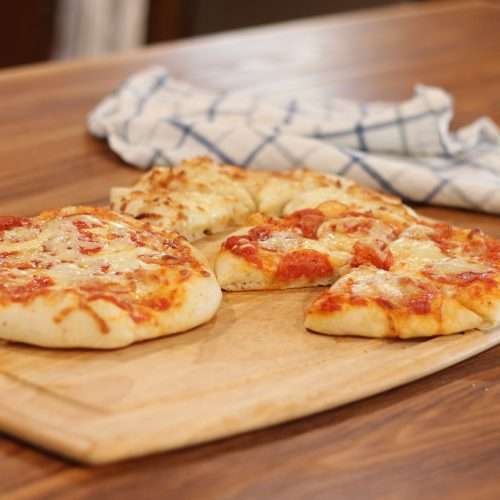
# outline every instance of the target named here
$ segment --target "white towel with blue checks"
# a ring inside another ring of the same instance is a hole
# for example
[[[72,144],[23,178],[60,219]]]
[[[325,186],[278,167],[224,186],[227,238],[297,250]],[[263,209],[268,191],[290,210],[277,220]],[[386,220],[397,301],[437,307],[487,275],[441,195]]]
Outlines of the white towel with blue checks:
[[[327,93],[312,100],[301,96],[287,97],[260,96],[248,91],[217,92],[200,89],[173,78],[161,67],[152,67],[130,77],[111,95],[105,98],[89,116],[88,124],[92,135],[107,139],[109,146],[126,162],[142,169],[155,165],[173,165],[185,158],[201,155],[210,156],[219,161],[254,168],[280,170],[305,166],[342,175],[369,186],[398,196],[410,202],[453,206],[500,214],[500,131],[490,119],[482,118],[456,132],[451,132],[449,126],[453,113],[452,97],[437,87],[417,86],[412,99],[397,103],[362,103],[340,99]]]

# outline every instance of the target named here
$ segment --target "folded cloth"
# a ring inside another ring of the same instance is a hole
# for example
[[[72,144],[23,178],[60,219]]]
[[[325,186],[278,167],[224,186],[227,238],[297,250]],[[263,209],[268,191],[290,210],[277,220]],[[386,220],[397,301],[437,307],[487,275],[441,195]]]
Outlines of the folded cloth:
[[[500,214],[500,131],[490,119],[482,118],[456,132],[450,131],[449,125],[453,115],[452,97],[440,88],[417,86],[412,99],[397,103],[362,103],[334,98],[330,93],[313,100],[298,95],[291,98],[263,96],[247,91],[216,92],[200,89],[173,78],[161,67],[152,67],[130,77],[111,95],[105,98],[89,116],[88,125],[92,135],[107,139],[109,145],[124,161],[143,169],[159,164],[172,165],[185,158],[201,155],[211,156],[220,161],[252,168],[279,170],[305,166],[349,177],[363,184],[391,193],[411,202],[461,207]]]

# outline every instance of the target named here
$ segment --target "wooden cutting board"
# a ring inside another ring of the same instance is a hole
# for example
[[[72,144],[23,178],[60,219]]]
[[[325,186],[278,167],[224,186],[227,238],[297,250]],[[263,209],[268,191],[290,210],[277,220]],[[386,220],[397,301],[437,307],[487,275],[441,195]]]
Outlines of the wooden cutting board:
[[[486,333],[475,332],[421,341],[375,340],[331,337],[309,333],[303,327],[304,308],[319,290],[293,290],[289,291],[226,293],[221,309],[211,322],[190,332],[143,343],[119,350],[104,352],[77,350],[58,351],[11,344],[0,345],[0,429],[24,440],[85,463],[98,464],[199,443],[276,424],[348,403],[389,389],[425,376],[461,361],[500,343],[500,329]],[[214,246],[211,241],[205,250]]]

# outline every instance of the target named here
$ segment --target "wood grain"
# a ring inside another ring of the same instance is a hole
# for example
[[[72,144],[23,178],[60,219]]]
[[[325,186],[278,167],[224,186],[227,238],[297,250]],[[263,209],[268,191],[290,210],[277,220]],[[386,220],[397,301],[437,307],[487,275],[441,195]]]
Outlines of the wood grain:
[[[257,87],[263,91],[290,92],[307,89],[312,93],[328,88],[346,97],[391,99],[409,96],[414,82],[446,86],[456,97],[458,126],[486,113],[500,123],[498,88],[500,77],[499,10],[492,5],[467,3],[457,5],[447,2],[437,6],[407,6],[301,22],[171,44],[108,59],[21,68],[0,73],[0,208],[2,212],[32,213],[49,206],[78,202],[103,202],[110,184],[129,182],[139,174],[119,162],[104,146],[86,135],[84,121],[87,111],[127,73],[153,63],[165,64],[178,76],[211,88]],[[410,498],[498,499],[498,469],[500,461],[500,388],[499,347],[458,366],[385,394],[296,422],[207,445],[96,469],[75,466],[6,438],[0,438],[0,495],[6,498],[166,497],[173,498]],[[459,223],[477,225],[500,236],[499,217],[433,207],[425,212]]]
[[[337,338],[309,333],[303,327],[304,309],[319,292],[315,289],[290,291],[227,293],[215,319],[191,332],[152,342],[145,342],[125,349],[102,353],[80,350],[56,351],[9,344],[0,346],[0,429],[25,440],[79,461],[98,464],[196,444],[272,425],[342,405],[412,381],[454,364],[500,343],[500,328],[486,333],[476,332],[422,341],[372,340],[353,338]]]

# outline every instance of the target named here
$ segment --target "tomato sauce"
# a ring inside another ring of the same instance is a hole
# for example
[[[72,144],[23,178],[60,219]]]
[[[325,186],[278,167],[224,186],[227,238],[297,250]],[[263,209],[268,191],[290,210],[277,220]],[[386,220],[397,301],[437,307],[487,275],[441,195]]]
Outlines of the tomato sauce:
[[[96,243],[96,237],[93,233],[89,231],[92,227],[98,227],[81,220],[72,220],[72,223],[76,228],[78,232],[78,240],[92,243]],[[98,245],[94,247],[90,247],[80,246],[79,249],[80,253],[87,255],[93,255],[97,253],[102,250],[102,246]]]
[[[350,304],[359,306],[362,305],[366,305],[368,304],[368,300],[366,298],[358,296],[359,295],[351,295],[349,298],[349,302]]]
[[[500,241],[491,239],[486,239],[486,256],[487,260],[497,266],[500,266]]]
[[[84,221],[76,219],[78,220],[72,220],[73,225],[80,231],[82,232],[91,228],[92,226],[88,223]]]
[[[371,220],[365,220],[361,221],[357,221],[351,224],[349,224],[345,225],[345,231],[347,234],[360,233],[364,234],[368,234],[371,229],[373,226],[373,221]]]
[[[380,306],[387,309],[394,309],[396,306],[389,300],[383,297],[377,297],[373,300]]]
[[[262,226],[257,226],[251,229],[250,230],[248,234],[248,238],[252,241],[263,241],[267,239],[271,236],[272,231],[272,227],[267,225],[260,225]]]
[[[452,239],[454,234],[452,226],[446,223],[437,223],[432,226],[434,231],[431,238],[440,248],[444,252],[451,250],[457,246],[457,242]]]
[[[450,225],[446,223],[437,223],[433,226],[434,232],[433,237],[438,240],[450,239],[453,235],[453,227]]]
[[[423,274],[430,278],[443,283],[455,285],[460,286],[466,286],[472,283],[477,282],[481,282],[486,283],[492,285],[496,284],[491,272],[463,272],[458,274],[440,275],[436,275],[430,270],[424,270]]]
[[[372,265],[380,269],[389,270],[394,262],[394,258],[392,254],[385,243],[381,243],[379,252],[374,248],[358,241],[355,243],[353,248],[354,254],[351,260],[351,267],[357,267],[363,265]]]
[[[276,276],[277,280],[287,281],[300,278],[305,278],[311,281],[315,279],[326,278],[332,276],[335,271],[326,256],[314,250],[297,250],[284,255],[278,265]]]
[[[94,247],[79,247],[79,252],[85,255],[92,255],[97,253],[102,250],[102,247],[101,246],[98,246]]]
[[[6,286],[0,283],[0,292],[6,295],[11,300],[15,302],[26,302],[47,291],[48,288],[54,284],[54,281],[49,277],[34,277],[26,285]]]
[[[322,312],[331,312],[338,311],[342,309],[343,301],[339,299],[341,299],[341,297],[327,293],[327,294],[323,296],[319,304],[319,310]]]
[[[3,259],[9,257],[14,256],[19,254],[19,252],[15,251],[9,251],[7,252],[0,252],[0,258]]]
[[[8,230],[12,229],[16,227],[26,226],[30,225],[30,219],[26,217],[8,216],[0,216],[0,231]]]
[[[303,209],[295,212],[286,217],[285,218],[285,225],[291,225],[291,226],[299,229],[306,238],[317,239],[317,231],[319,227],[326,219],[325,215],[319,209]]]
[[[230,236],[224,243],[224,248],[230,251],[234,254],[239,256],[243,258],[247,261],[259,267],[263,264],[258,253],[258,249],[254,242],[247,236]]]
[[[164,297],[154,297],[143,301],[143,304],[153,309],[161,311],[168,310],[166,309],[170,308],[171,304],[170,300]]]
[[[413,312],[417,314],[429,314],[432,309],[432,302],[433,296],[430,294],[424,294],[421,296],[413,297],[409,298],[406,305]]]
[[[368,304],[368,300],[366,298],[355,295],[351,295],[343,294],[337,295],[330,293],[326,293],[320,301],[319,306],[319,311],[329,313],[341,310],[344,304],[350,304],[356,306],[364,306]]]
[[[432,312],[432,304],[438,292],[432,288],[428,283],[416,283],[417,289],[412,293],[410,293],[404,297],[404,304],[410,311],[416,314],[428,314]]]
[[[132,242],[138,246],[142,247],[146,245],[145,244],[136,232],[131,232],[130,234],[130,238]]]

